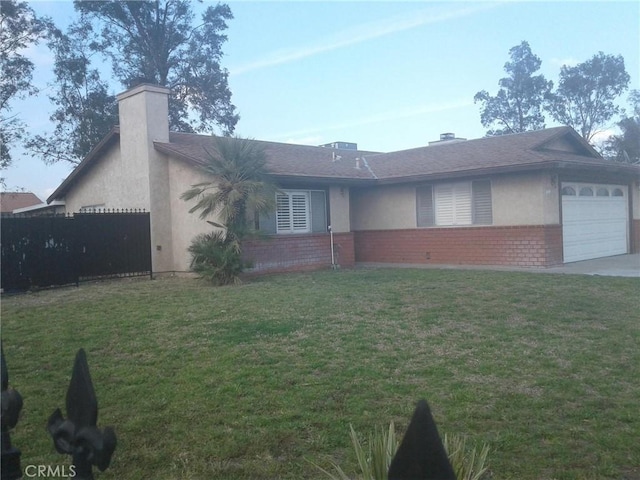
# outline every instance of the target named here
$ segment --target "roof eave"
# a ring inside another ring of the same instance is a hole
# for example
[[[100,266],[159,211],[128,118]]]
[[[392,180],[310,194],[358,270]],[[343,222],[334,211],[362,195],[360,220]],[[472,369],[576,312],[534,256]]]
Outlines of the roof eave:
[[[306,175],[278,174],[270,174],[269,176],[277,183],[307,185],[334,185],[357,186],[365,186],[370,185],[372,186],[376,184],[376,180],[372,178],[340,177],[332,177]]]
[[[637,178],[640,178],[640,169],[634,166],[611,163],[611,165],[601,164],[591,164],[575,162],[559,161],[548,161],[527,164],[489,167],[446,172],[439,172],[428,174],[420,174],[378,179],[375,183],[380,185],[385,184],[391,184],[410,183],[441,180],[493,175],[530,172],[545,170],[575,170],[599,172],[603,171],[616,174],[624,174],[629,173],[633,175]]]

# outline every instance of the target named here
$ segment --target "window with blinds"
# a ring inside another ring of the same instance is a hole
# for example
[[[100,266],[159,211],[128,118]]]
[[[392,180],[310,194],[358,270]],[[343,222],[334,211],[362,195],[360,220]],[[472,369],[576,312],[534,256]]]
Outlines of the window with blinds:
[[[435,225],[435,216],[433,203],[433,189],[431,185],[427,185],[416,188],[416,200],[417,222],[417,227],[427,227]]]
[[[305,191],[297,192],[291,191],[277,194],[276,201],[276,217],[277,233],[306,233],[310,231],[309,206],[309,192]]]
[[[417,227],[442,226],[485,225],[492,224],[491,181],[485,180],[469,182],[461,182],[421,186],[416,189],[416,203]]]
[[[265,234],[287,234],[321,232],[327,232],[327,217],[326,192],[322,190],[282,190],[276,196],[276,211],[270,214],[261,214],[258,219],[257,228]]]
[[[461,225],[472,225],[471,194],[471,185],[467,182],[450,184],[436,185],[434,190],[436,202],[435,209],[435,219],[437,225],[450,225],[454,226]]]
[[[491,184],[489,180],[472,181],[472,197],[473,219],[473,224],[480,225],[490,225],[493,223],[492,214],[492,207]]]

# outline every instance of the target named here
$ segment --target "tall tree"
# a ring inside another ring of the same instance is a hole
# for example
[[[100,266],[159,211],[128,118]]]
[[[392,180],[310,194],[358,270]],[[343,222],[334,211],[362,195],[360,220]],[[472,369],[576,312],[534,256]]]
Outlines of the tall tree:
[[[611,136],[605,144],[603,153],[605,157],[615,161],[634,164],[640,164],[640,90],[632,90],[629,96],[629,101],[632,107],[632,111],[630,115],[623,118],[618,124],[622,134]]]
[[[46,163],[64,161],[74,164],[79,163],[84,157],[109,131],[119,121],[115,96],[109,93],[107,83],[100,78],[99,71],[91,66],[92,56],[96,55],[91,48],[92,26],[85,18],[69,26],[66,34],[58,34],[50,41],[50,47],[55,55],[54,72],[56,76],[55,93],[48,97],[57,107],[50,119],[55,125],[55,129],[50,135],[37,135],[29,139],[25,144],[32,155],[41,157]]]
[[[564,65],[561,69],[557,89],[551,96],[547,104],[546,108],[556,121],[572,127],[581,134],[584,139],[591,143],[594,136],[607,126],[608,122],[620,112],[620,107],[615,104],[616,99],[628,88],[630,78],[625,69],[623,56],[606,55],[600,52],[585,62],[572,67]]]
[[[5,168],[9,166],[12,160],[10,152],[12,145],[21,140],[25,132],[25,125],[17,115],[11,115],[10,101],[36,94],[38,90],[32,83],[32,78],[34,67],[33,62],[22,54],[25,49],[45,38],[53,27],[50,21],[45,18],[37,18],[34,12],[26,2],[17,2],[13,0],[3,0],[0,8],[0,77],[0,167]]]
[[[226,21],[233,18],[230,8],[223,3],[208,7],[194,26],[195,17],[191,0],[98,1],[75,0],[74,5],[77,11],[98,23],[101,27],[100,38],[95,47],[111,59],[115,77],[125,86],[130,87],[141,82],[149,82],[168,87],[174,92],[170,102],[170,124],[173,129],[184,131],[210,131],[217,125],[224,134],[232,134],[239,117],[231,100],[231,93],[228,86],[228,71],[220,66],[223,43],[228,39],[223,33],[227,26]],[[190,111],[196,112],[197,116],[189,116]]]
[[[488,131],[486,135],[500,135],[544,128],[545,122],[543,111],[544,100],[552,88],[552,82],[546,80],[543,75],[533,75],[540,69],[541,61],[531,50],[528,42],[525,41],[509,50],[510,61],[504,64],[504,69],[508,76],[500,79],[498,83],[500,88],[494,97],[484,90],[479,92],[474,96],[474,102],[481,102],[481,122],[484,127],[497,127]]]

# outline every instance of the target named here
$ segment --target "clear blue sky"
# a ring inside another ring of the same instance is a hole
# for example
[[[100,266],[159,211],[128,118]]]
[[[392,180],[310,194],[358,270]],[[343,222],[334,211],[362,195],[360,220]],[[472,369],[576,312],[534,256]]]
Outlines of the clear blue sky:
[[[572,1],[536,2],[443,2],[413,1],[249,2],[232,0],[229,4],[235,17],[229,24],[223,64],[230,72],[229,82],[235,104],[241,117],[235,133],[258,139],[316,145],[336,141],[356,142],[363,150],[390,151],[422,146],[439,138],[439,133],[452,132],[463,138],[481,138],[487,130],[480,125],[479,106],[473,103],[473,94],[484,89],[495,95],[510,48],[526,40],[542,61],[541,73],[556,83],[561,65],[581,63],[600,51],[624,57],[632,88],[640,88],[640,3],[636,1],[610,2]],[[71,170],[68,165],[47,166],[39,159],[32,159],[16,150],[14,166],[3,173],[9,191],[21,187],[45,200]],[[53,60],[44,45],[28,51],[37,66],[34,81],[42,90],[40,96],[13,104],[14,113],[19,113],[35,134],[53,128],[48,118],[53,109],[47,98]],[[30,3],[39,15],[50,15],[60,27],[69,23],[74,15],[72,2],[39,1]],[[113,82],[113,94],[123,89]],[[546,126],[555,126],[549,117]],[[202,8],[212,3],[204,1]]]

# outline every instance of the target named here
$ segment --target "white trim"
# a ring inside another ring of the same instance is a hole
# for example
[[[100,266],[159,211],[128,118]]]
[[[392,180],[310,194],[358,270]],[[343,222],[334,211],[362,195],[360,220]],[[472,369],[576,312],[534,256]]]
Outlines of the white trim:
[[[55,200],[48,204],[43,202],[39,204],[29,206],[15,209],[11,212],[15,214],[30,212],[63,206],[65,206],[65,201],[61,200]]]

